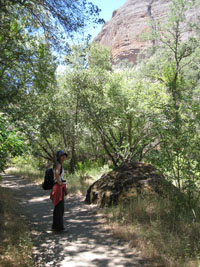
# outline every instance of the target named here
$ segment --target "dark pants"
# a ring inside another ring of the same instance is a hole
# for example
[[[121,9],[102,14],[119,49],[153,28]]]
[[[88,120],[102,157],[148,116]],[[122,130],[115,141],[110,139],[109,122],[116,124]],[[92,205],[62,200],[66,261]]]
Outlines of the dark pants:
[[[60,229],[61,231],[64,227],[63,219],[64,211],[64,189],[63,191],[62,200],[54,207],[53,216],[53,223],[52,228],[59,231]]]

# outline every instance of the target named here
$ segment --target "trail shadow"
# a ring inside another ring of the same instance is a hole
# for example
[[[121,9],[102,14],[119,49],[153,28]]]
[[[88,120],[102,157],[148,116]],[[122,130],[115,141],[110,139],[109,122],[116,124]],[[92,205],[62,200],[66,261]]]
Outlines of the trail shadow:
[[[86,205],[81,197],[77,196],[69,197],[65,204],[65,213],[64,217],[65,221],[65,226],[69,232],[67,233],[57,234],[51,231],[53,206],[49,198],[50,191],[45,191],[39,186],[28,182],[20,178],[7,175],[4,175],[1,185],[8,188],[13,192],[15,197],[18,202],[22,214],[26,216],[29,226],[34,246],[33,254],[37,265],[42,267],[47,266],[61,266],[74,267],[95,266],[99,267],[112,266],[145,266],[146,262],[135,255],[133,250],[129,249],[127,245],[121,240],[114,238],[112,234],[100,227],[101,223],[96,215],[96,210]]]

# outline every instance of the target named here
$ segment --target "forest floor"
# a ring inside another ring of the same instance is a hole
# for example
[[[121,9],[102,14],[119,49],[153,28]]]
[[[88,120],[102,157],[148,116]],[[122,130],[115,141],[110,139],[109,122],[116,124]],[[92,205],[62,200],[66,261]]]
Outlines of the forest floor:
[[[104,226],[104,221],[101,215],[97,213],[97,208],[94,206],[89,206],[84,203],[84,197],[77,195],[72,195],[67,198],[65,205],[65,212],[64,216],[65,226],[69,233],[57,234],[51,231],[53,206],[49,198],[49,191],[44,191],[40,186],[19,177],[11,175],[4,175],[0,185],[8,189],[13,193],[21,212],[25,216],[30,231],[33,244],[33,257],[37,267],[51,266],[84,267],[84,266],[91,267],[132,266],[148,266],[147,260],[141,258],[140,253],[133,248],[129,248],[128,243],[118,238],[115,238]]]

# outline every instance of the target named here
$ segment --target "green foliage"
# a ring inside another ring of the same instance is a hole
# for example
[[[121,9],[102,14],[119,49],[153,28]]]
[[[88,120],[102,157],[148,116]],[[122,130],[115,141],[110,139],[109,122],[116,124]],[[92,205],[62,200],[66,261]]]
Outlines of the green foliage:
[[[71,24],[63,20],[71,9],[76,11],[80,4],[83,8],[85,1],[49,1],[49,8],[46,1],[40,1],[34,8],[36,21],[29,9],[36,2],[32,1],[15,1],[15,12],[10,12],[14,9],[7,2],[0,13],[3,18],[0,34],[0,98],[1,110],[8,116],[10,124],[0,117],[0,170],[4,167],[9,157],[19,155],[23,150],[23,139],[28,144],[33,164],[32,168],[22,160],[19,174],[27,174],[34,179],[41,178],[41,170],[54,161],[56,151],[61,148],[71,152],[66,166],[70,173],[68,180],[71,191],[84,193],[91,182],[82,181],[81,176],[88,175],[96,179],[109,169],[108,165],[115,167],[126,161],[143,161],[152,163],[167,179],[178,187],[182,197],[148,200],[139,199],[132,201],[128,207],[123,205],[116,208],[116,217],[123,222],[144,224],[143,232],[148,240],[153,243],[157,250],[161,248],[162,253],[166,253],[165,246],[167,241],[167,255],[182,264],[184,259],[198,256],[199,238],[200,138],[199,130],[200,120],[199,44],[200,36],[199,27],[192,18],[188,21],[185,12],[195,7],[196,1],[172,0],[166,22],[152,25],[152,33],[153,47],[147,51],[146,59],[136,66],[129,66],[126,61],[114,67],[110,50],[97,44],[75,45],[69,48],[64,60],[66,71],[62,74],[56,73],[56,62],[49,47],[57,46],[56,40],[60,41],[56,32],[56,25],[50,23],[52,16],[56,15],[54,22],[58,21],[59,10],[63,10],[62,2],[73,4],[61,16],[59,23],[70,33],[84,26],[83,18],[91,11],[95,15],[100,11],[92,5],[81,16],[79,25],[76,12]],[[38,20],[38,16],[42,12],[42,26]],[[18,131],[13,131],[13,123]],[[20,131],[22,139],[17,136]],[[52,35],[52,43],[48,38]],[[161,243],[155,241],[161,239]]]
[[[69,65],[74,67],[67,72],[66,84],[64,89],[66,94],[66,88],[69,87],[72,103],[75,96],[77,106],[79,111],[79,132],[79,139],[83,132],[83,128],[90,129],[86,134],[90,133],[101,141],[101,145],[105,150],[107,155],[113,162],[115,166],[126,160],[135,160],[142,159],[144,147],[150,145],[147,141],[153,138],[151,133],[150,124],[148,123],[146,113],[141,110],[145,107],[138,100],[138,94],[141,89],[141,84],[135,80],[133,74],[125,73],[113,73],[111,67],[111,57],[107,49],[95,44],[85,49],[81,48],[79,56],[83,60],[80,66],[81,60],[77,60],[77,47],[75,47],[74,60],[71,54],[70,62],[74,63]],[[87,66],[85,63],[87,58],[89,58]],[[81,123],[83,126],[81,129]],[[78,115],[75,111],[76,116]],[[67,96],[69,97],[69,92]]]
[[[150,94],[147,102],[147,104],[153,113],[150,120],[154,129],[154,133],[159,143],[158,149],[154,150],[151,154],[147,156],[147,160],[152,162],[156,166],[172,181],[182,190],[188,194],[188,199],[191,206],[199,199],[199,159],[199,120],[197,104],[199,97],[199,77],[196,71],[199,58],[199,31],[198,26],[192,19],[189,23],[186,18],[186,11],[193,8],[192,3],[195,4],[195,1],[175,0],[171,2],[168,20],[164,25],[160,23],[154,27],[156,31],[152,37],[156,42],[153,53],[150,58],[146,59],[144,64],[139,71],[138,77],[144,81],[144,84],[149,83],[150,88],[159,88],[161,97],[158,98]],[[151,103],[151,108],[148,104]]]
[[[98,44],[91,44],[89,48],[88,59],[89,67],[93,69],[96,68],[100,71],[101,68],[103,72],[104,70],[111,71],[112,69],[112,55],[110,49],[106,47],[102,46],[101,46]]]
[[[38,62],[45,61],[46,55],[41,51],[47,49],[43,36],[37,36],[33,32],[38,30],[38,25],[31,16],[28,10],[23,8],[21,5],[16,3],[13,8],[7,1],[3,1],[0,12],[1,25],[0,26],[0,78],[0,108],[7,109],[11,101],[15,103],[22,102],[24,95],[33,91],[37,91],[37,89],[32,87],[36,80],[40,84],[40,77],[38,77],[38,71],[42,71],[47,74],[48,72],[38,68]],[[50,76],[49,72],[48,76]]]
[[[23,103],[24,95],[31,92],[35,93],[39,90],[46,88],[49,83],[52,82],[52,77],[55,71],[54,58],[50,55],[53,49],[55,55],[55,50],[65,51],[68,49],[67,38],[73,37],[74,33],[79,32],[89,25],[91,22],[96,23],[101,23],[104,21],[98,18],[100,10],[98,7],[87,1],[74,1],[70,0],[54,1],[38,1],[34,0],[26,1],[15,1],[1,0],[0,19],[0,86],[0,108],[7,108],[11,101],[17,103]],[[47,66],[47,62],[50,64]]]
[[[97,169],[102,167],[103,165],[101,160],[100,159],[95,161],[90,160],[92,159],[87,159],[89,160],[85,160],[84,162],[79,161],[81,162],[77,162],[76,167],[76,171],[79,172],[83,173],[84,174],[88,172],[92,169]]]
[[[26,50],[31,51],[33,66],[25,73],[27,66],[23,66],[23,79],[19,91],[20,101],[9,104],[9,113],[12,120],[28,141],[32,154],[37,158],[43,158],[42,165],[46,160],[49,165],[54,160],[56,150],[63,148],[71,153],[69,171],[74,172],[76,166],[84,170],[84,162],[99,161],[106,163],[111,160],[113,166],[117,166],[126,161],[148,161],[154,165],[170,180],[188,195],[191,207],[198,200],[199,176],[200,171],[199,156],[200,137],[199,132],[200,113],[199,102],[199,27],[192,21],[188,22],[185,14],[191,7],[191,1],[179,0],[172,0],[168,20],[165,24],[159,23],[152,29],[156,29],[152,37],[155,42],[153,49],[142,63],[130,68],[113,70],[111,53],[108,49],[97,44],[73,45],[65,58],[66,70],[63,74],[55,74],[55,62],[46,43],[41,38],[39,43],[30,38],[23,26],[15,16],[10,26],[13,33],[20,32],[19,37],[24,36],[24,42],[17,42]],[[16,74],[16,79],[11,79],[15,85],[20,81]],[[6,81],[7,73],[3,75],[2,81]],[[79,166],[76,162],[83,162],[83,166]],[[8,85],[12,76],[10,71]],[[180,37],[187,33],[187,38]],[[8,53],[12,59],[14,55]]]
[[[8,129],[8,121],[4,120],[1,114],[0,119],[0,171],[2,171],[6,166],[8,164],[8,160],[12,157],[18,156],[18,155],[22,154],[25,148],[24,142],[23,140],[15,131],[11,130]]]
[[[32,36],[38,33],[38,28],[40,33],[44,33],[46,38],[50,44],[54,45],[58,49],[62,47],[62,45],[66,45],[66,38],[73,37],[74,33],[79,32],[85,28],[89,26],[90,23],[103,23],[104,21],[98,17],[100,12],[99,8],[90,2],[81,0],[80,1],[66,0],[57,1],[53,0],[49,1],[45,0],[31,0],[27,1],[15,0],[17,1],[1,0],[1,10],[0,15],[5,21],[9,21],[13,14],[17,15],[18,22],[19,20],[20,22],[22,17],[24,26]]]

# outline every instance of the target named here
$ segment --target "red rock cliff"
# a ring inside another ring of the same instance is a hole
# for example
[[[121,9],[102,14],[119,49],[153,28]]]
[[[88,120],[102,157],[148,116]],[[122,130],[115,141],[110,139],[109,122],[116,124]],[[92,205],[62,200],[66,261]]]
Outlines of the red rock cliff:
[[[136,64],[138,53],[152,45],[152,41],[144,41],[143,34],[144,33],[150,30],[149,21],[152,16],[155,20],[165,20],[169,6],[170,0],[128,0],[122,7],[117,10],[113,11],[112,19],[104,24],[101,31],[98,35],[93,41],[98,42],[111,48],[113,55],[114,62],[117,62],[121,60],[126,59]],[[196,16],[200,20],[200,9],[196,10],[196,9],[189,13],[187,18]]]

